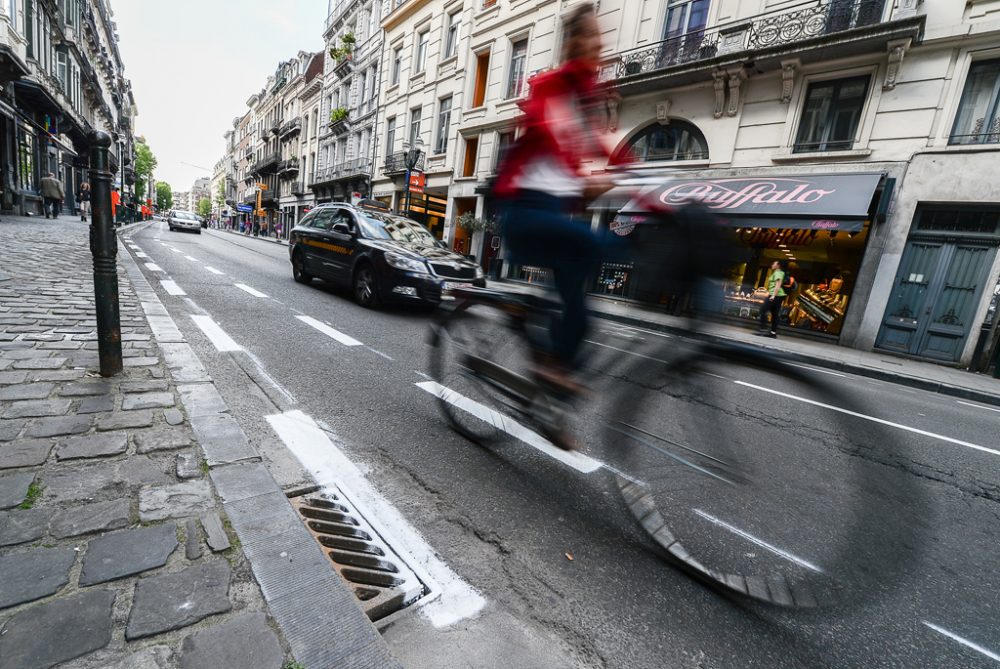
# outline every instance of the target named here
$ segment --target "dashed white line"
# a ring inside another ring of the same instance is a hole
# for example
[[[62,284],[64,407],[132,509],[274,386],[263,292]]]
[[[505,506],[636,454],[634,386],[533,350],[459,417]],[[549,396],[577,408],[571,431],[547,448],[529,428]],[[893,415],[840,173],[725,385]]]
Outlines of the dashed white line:
[[[694,513],[708,521],[721,527],[735,534],[748,541],[768,550],[785,559],[818,573],[824,573],[821,568],[805,560],[783,550],[748,533],[743,530],[699,509],[693,509]]]
[[[195,262],[199,262],[198,259],[195,258],[189,255],[185,255],[185,258],[190,261]]]
[[[1000,662],[1000,655],[976,643],[962,637],[950,631],[926,620],[921,622],[929,628],[995,661]]]
[[[812,400],[753,384],[736,380],[736,384],[794,400],[800,402],[820,407],[905,431],[929,437],[953,444],[996,455],[1000,455],[1000,451],[969,442],[964,441],[927,431],[871,416]]]
[[[346,346],[359,346],[363,345],[361,342],[311,317],[299,315],[297,319],[310,326],[331,338]]]
[[[591,340],[585,340],[586,343],[613,350],[637,357],[654,361],[666,364],[669,364],[668,361],[661,359],[648,356],[621,348]]]
[[[176,282],[172,280],[161,280],[161,284],[164,289],[169,295],[180,296],[186,295],[186,292],[178,286]]]
[[[145,263],[146,267],[151,271],[158,272],[162,272],[164,271],[161,267],[154,263],[148,262],[150,263]]]
[[[963,405],[979,409],[996,412],[1000,412],[1000,409],[991,407],[988,407],[976,404],[958,400],[957,403]]]
[[[139,258],[149,258],[149,257],[146,253],[142,252],[136,252],[136,256]]]
[[[786,364],[795,367],[811,371],[825,374],[838,377],[844,378],[848,375],[840,373],[813,367],[806,365],[789,362],[784,363]]]
[[[512,436],[550,457],[584,474],[588,474],[603,468],[601,462],[579,452],[559,449],[541,436],[518,422],[492,409],[435,382],[417,382],[416,386]]]
[[[255,297],[262,298],[268,297],[267,295],[251,287],[241,283],[235,283],[234,286],[246,292]]]
[[[224,272],[209,266],[205,266],[205,269],[210,272],[217,275],[224,275]]]
[[[373,348],[368,346],[364,347],[374,353],[390,361],[395,361],[392,357]]]
[[[242,347],[233,340],[211,317],[203,315],[191,315],[190,317],[209,339],[219,352],[242,350]]]
[[[171,247],[170,246],[170,250],[176,253],[183,253],[183,251],[179,249]]]

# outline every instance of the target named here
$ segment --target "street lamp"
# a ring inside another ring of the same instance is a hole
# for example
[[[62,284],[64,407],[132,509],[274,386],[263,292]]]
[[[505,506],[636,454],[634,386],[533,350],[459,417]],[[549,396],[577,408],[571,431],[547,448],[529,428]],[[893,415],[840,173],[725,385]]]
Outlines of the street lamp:
[[[424,145],[423,140],[419,137],[417,137],[412,147],[408,141],[403,141],[404,157],[404,161],[406,168],[406,192],[405,196],[406,204],[405,209],[407,218],[410,216],[410,208],[411,198],[410,191],[411,173],[418,163],[423,154],[422,149]]]

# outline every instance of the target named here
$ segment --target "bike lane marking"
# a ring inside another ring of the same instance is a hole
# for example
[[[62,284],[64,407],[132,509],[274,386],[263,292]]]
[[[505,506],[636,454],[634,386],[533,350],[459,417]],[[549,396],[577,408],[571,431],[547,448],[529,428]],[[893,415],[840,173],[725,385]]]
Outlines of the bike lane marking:
[[[224,275],[224,272],[221,271],[213,267],[205,265],[205,269],[210,272],[217,275]]]
[[[996,408],[983,406],[978,404],[957,400],[957,404],[963,405],[974,408],[979,409],[1000,413],[1000,409]]]
[[[768,550],[782,558],[795,563],[818,573],[824,573],[822,569],[814,564],[767,542],[700,509],[693,509],[693,512],[707,521],[719,526],[744,539],[750,542]]]
[[[204,315],[190,315],[190,317],[212,343],[219,352],[235,351],[239,351],[243,348],[231,338],[211,317]]]
[[[179,287],[175,281],[171,280],[161,280],[161,285],[166,292],[170,295],[177,296],[182,296],[187,294],[183,289]]]
[[[255,297],[262,298],[268,297],[267,295],[247,285],[240,283],[234,283],[234,286],[242,290]]]
[[[144,265],[151,271],[158,272],[162,272],[164,271],[159,265],[149,262]]]
[[[584,474],[589,474],[605,467],[603,463],[577,451],[568,451],[560,449],[540,435],[514,420],[508,417],[433,381],[415,383],[419,388],[494,426],[548,456]]]
[[[297,319],[333,339],[346,346],[359,346],[363,345],[361,342],[311,317],[302,315],[296,315]]]
[[[974,642],[964,638],[948,630],[928,621],[924,620],[922,624],[935,631],[985,656],[995,661],[1000,662],[1000,654],[995,653],[984,647]]]

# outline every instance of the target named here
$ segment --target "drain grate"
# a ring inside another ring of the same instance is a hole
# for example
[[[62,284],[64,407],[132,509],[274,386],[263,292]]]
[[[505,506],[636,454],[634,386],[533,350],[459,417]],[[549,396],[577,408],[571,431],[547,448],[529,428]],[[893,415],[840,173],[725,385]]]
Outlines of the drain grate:
[[[426,588],[415,574],[370,525],[341,491],[327,488],[321,491],[292,497],[290,501],[305,523],[306,527],[322,547],[335,569],[351,587],[369,618],[376,621],[409,605],[425,594]]]

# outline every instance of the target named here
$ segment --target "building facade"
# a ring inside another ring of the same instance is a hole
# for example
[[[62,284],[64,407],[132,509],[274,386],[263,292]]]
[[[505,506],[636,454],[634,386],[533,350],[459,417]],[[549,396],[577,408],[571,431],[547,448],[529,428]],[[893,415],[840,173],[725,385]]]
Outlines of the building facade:
[[[0,97],[0,209],[20,213],[42,213],[38,189],[40,179],[51,171],[62,181],[67,195],[64,207],[72,211],[76,206],[74,195],[79,184],[85,179],[89,158],[88,134],[95,129],[107,132],[113,137],[112,153],[117,184],[129,193],[134,181],[133,168],[135,103],[117,46],[117,36],[111,8],[107,0],[64,0],[58,3],[39,0],[0,2],[0,83],[3,87]]]

